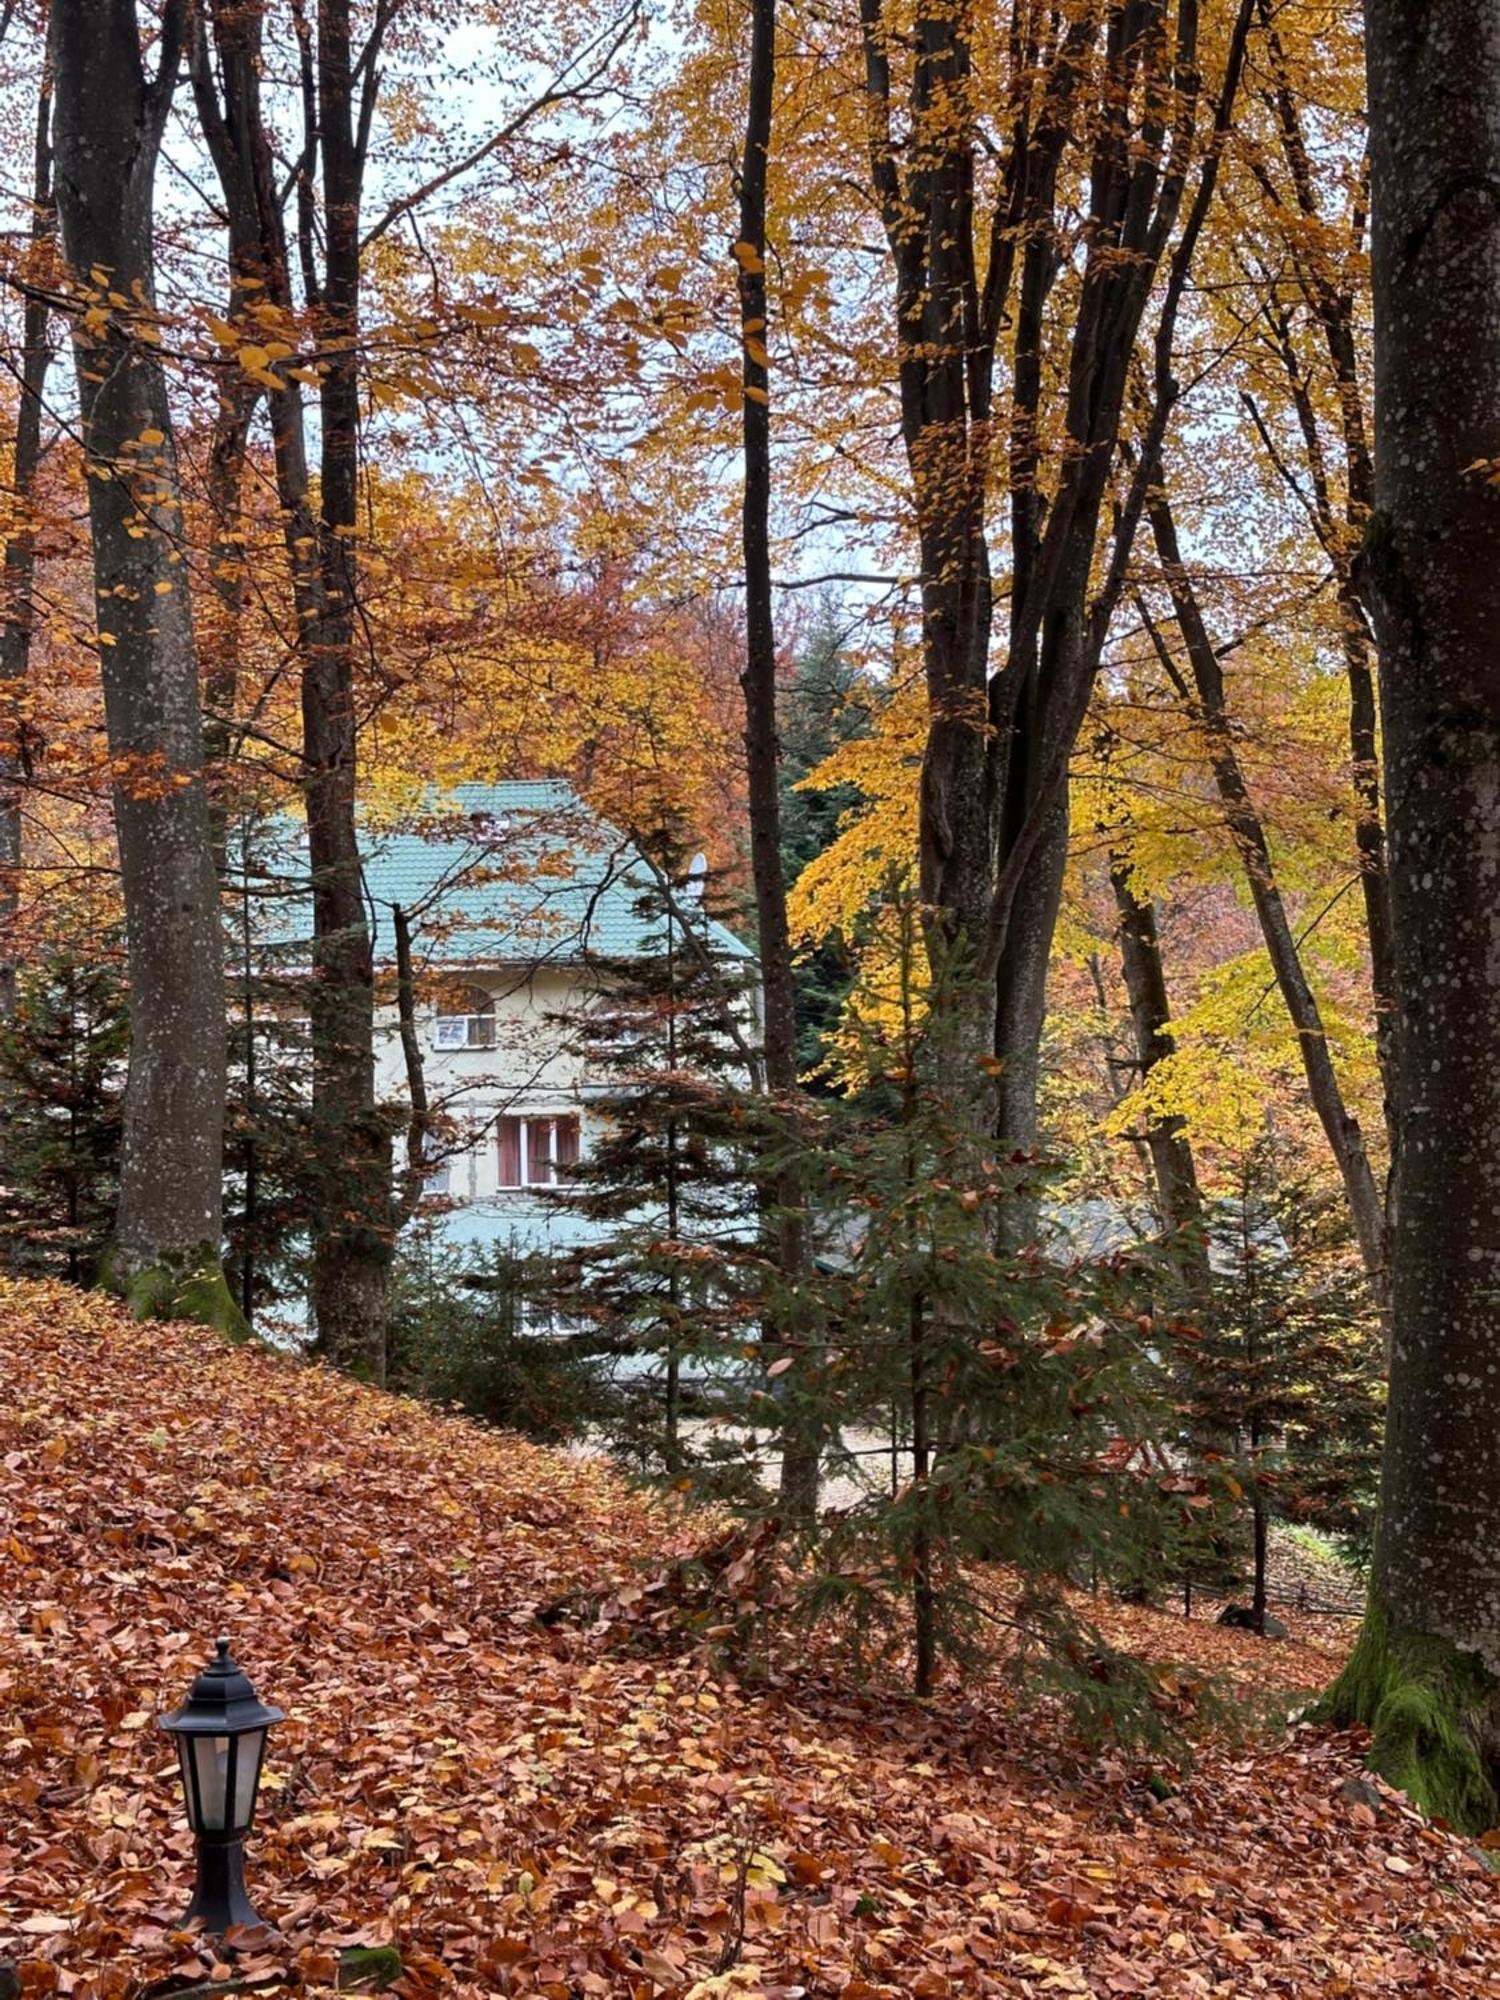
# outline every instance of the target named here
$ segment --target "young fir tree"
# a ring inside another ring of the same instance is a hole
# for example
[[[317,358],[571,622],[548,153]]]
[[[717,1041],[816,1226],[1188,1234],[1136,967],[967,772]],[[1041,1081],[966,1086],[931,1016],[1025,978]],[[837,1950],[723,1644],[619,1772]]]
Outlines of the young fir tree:
[[[399,1246],[393,1272],[389,1386],[549,1442],[563,1442],[594,1426],[608,1427],[614,1407],[587,1355],[569,1344],[541,1339],[526,1325],[526,1306],[547,1274],[497,1248],[479,1267],[461,1252],[443,1248],[434,1229],[417,1228]]]
[[[617,1419],[617,1443],[643,1466],[678,1482],[723,1473],[743,1452],[726,1429],[697,1425],[695,1443],[683,1425],[689,1392],[704,1414],[726,1417],[738,1398],[756,1322],[745,1294],[745,1274],[756,1267],[759,1229],[746,1150],[751,1125],[746,1098],[753,1027],[749,988],[752,963],[726,955],[708,922],[712,887],[702,873],[684,865],[685,843],[670,823],[636,840],[643,855],[636,906],[641,925],[641,946],[634,956],[595,963],[593,996],[582,1018],[566,1024],[590,1070],[607,1081],[590,1106],[600,1122],[588,1155],[569,1169],[554,1198],[590,1229],[588,1243],[558,1264],[549,1302],[580,1343],[615,1359],[635,1417]]]
[[[911,1645],[917,1693],[931,1693],[944,1657],[963,1664],[1002,1630],[1017,1670],[1070,1693],[1081,1719],[1100,1732],[1154,1726],[1151,1676],[1115,1655],[1078,1609],[1075,1583],[1134,1579],[1147,1564],[1169,1562],[1195,1517],[1189,1488],[1160,1446],[1169,1426],[1168,1371],[1143,1308],[1154,1279],[1145,1255],[1063,1266],[1034,1247],[1002,1252],[1006,1205],[1034,1195],[1035,1168],[996,1157],[983,1112],[989,1095],[976,1075],[970,1121],[955,1116],[954,1052],[943,1043],[956,1009],[931,1003],[937,985],[960,969],[929,977],[919,906],[902,891],[888,914],[895,950],[886,990],[862,993],[858,1013],[869,1082],[840,1141],[828,1134],[818,1153],[827,1218],[820,1284],[827,1328],[820,1357],[791,1370],[808,1376],[792,1391],[819,1405],[823,1430],[853,1445],[847,1468],[866,1467],[861,1496],[826,1520],[810,1559],[807,1611],[840,1618],[853,1636]],[[884,1450],[852,1443],[887,1430],[898,1445],[888,1480]]]
[[[1341,1541],[1355,1559],[1367,1558],[1372,1537],[1383,1413],[1383,1340],[1362,1283],[1344,1208],[1305,1185],[1281,1178],[1270,1144],[1260,1144],[1244,1158],[1234,1199],[1216,1204],[1210,1220],[1214,1271],[1199,1338],[1188,1347],[1194,1425],[1226,1441],[1224,1481],[1242,1511],[1248,1531],[1252,1624],[1263,1631],[1267,1612],[1268,1535],[1277,1519],[1311,1526]]]
[[[308,1134],[311,1111],[303,943],[293,930],[285,823],[248,807],[227,828],[223,882],[228,1050],[225,1126],[225,1275],[247,1322],[306,1296],[316,1165]]]
[[[93,941],[86,958],[69,946],[54,946],[19,980],[14,1013],[0,1025],[0,1164],[0,1229],[12,1269],[62,1276],[80,1285],[93,1283],[109,1237],[118,1194],[129,1021],[122,940],[112,928]]]

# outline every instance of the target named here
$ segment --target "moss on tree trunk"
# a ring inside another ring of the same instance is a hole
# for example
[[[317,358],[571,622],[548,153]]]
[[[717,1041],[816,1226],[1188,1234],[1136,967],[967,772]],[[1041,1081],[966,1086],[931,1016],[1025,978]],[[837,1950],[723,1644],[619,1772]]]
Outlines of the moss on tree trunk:
[[[201,1254],[189,1259],[159,1261],[127,1273],[116,1256],[107,1254],[101,1266],[100,1283],[122,1299],[136,1320],[155,1318],[185,1320],[211,1327],[236,1345],[253,1339],[252,1330],[230,1291],[221,1262],[206,1245]]]
[[[1344,1668],[1317,1708],[1317,1718],[1340,1725],[1363,1723],[1372,1733],[1368,1764],[1428,1813],[1467,1833],[1479,1833],[1495,1825],[1500,1816],[1496,1787],[1495,1730],[1497,1683],[1479,1658],[1437,1637],[1393,1629],[1382,1601],[1373,1593],[1356,1646]]]

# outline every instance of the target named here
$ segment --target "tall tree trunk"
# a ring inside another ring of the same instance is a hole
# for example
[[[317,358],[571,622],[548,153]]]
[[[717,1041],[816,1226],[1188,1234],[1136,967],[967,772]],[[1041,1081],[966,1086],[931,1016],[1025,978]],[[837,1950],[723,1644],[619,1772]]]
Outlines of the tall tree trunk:
[[[246,584],[243,495],[250,426],[262,391],[227,353],[218,378],[218,405],[210,444],[207,486],[212,535],[209,557],[210,597],[200,631],[211,830],[216,867],[224,876],[230,796],[229,763],[235,749],[233,720],[239,692],[241,633]],[[228,286],[226,321],[232,326],[266,297],[259,175],[270,178],[269,146],[257,157],[264,136],[258,109],[263,17],[259,8],[215,7],[204,4],[192,23],[189,68],[199,120],[218,174],[227,224]],[[217,52],[225,104],[221,108],[212,65]]]
[[[300,5],[294,7],[303,57],[305,134],[299,189],[322,167],[323,272],[318,274],[309,219],[303,269],[319,330],[321,479],[315,491],[311,477],[301,388],[287,373],[290,357],[270,365],[266,387],[301,666],[303,765],[313,912],[313,970],[309,1001],[313,1088],[312,1171],[314,1185],[312,1303],[320,1347],[335,1364],[377,1381],[384,1377],[389,1276],[401,1202],[392,1184],[392,1138],[375,1102],[373,950],[365,908],[357,823],[354,665],[358,624],[358,559],[360,220],[365,151],[378,76],[376,46],[358,64],[365,81],[357,90],[348,0],[320,0],[315,39]],[[194,45],[194,82],[199,114],[223,184],[237,281],[284,318],[288,338],[295,333],[286,235],[260,98],[261,20],[255,11],[214,3]]]
[[[734,248],[741,322],[744,481],[741,519],[746,591],[746,660],[741,682],[745,704],[745,747],[762,997],[765,1083],[770,1098],[792,1113],[798,1085],[795,985],[781,850],[776,653],[770,547],[771,476],[766,213],[775,80],[775,0],[751,0],[751,39],[744,151],[739,174],[739,236]],[[780,1491],[783,1505],[793,1517],[808,1517],[817,1509],[819,1440],[795,1420],[803,1385],[795,1381],[785,1388]],[[764,1192],[774,1213],[777,1267],[785,1300],[793,1298],[806,1258],[801,1186],[796,1171],[786,1168]],[[784,1304],[769,1316],[765,1342],[768,1356],[797,1351],[793,1315]]]
[[[49,337],[49,308],[40,291],[28,295],[24,306],[21,367],[12,473],[15,526],[6,543],[0,586],[0,699],[5,707],[0,729],[0,1018],[14,1013],[16,986],[15,932],[20,906],[19,891],[22,860],[22,794],[30,763],[24,704],[33,628],[36,543],[32,515],[42,454],[43,398],[52,352]],[[36,119],[30,244],[33,266],[55,233],[56,215],[52,189],[51,118],[51,72],[47,72],[39,89]]]
[[[1394,1339],[1376,1557],[1365,1628],[1331,1705],[1372,1724],[1374,1764],[1428,1807],[1465,1826],[1494,1822],[1500,1738],[1500,1599],[1494,1543],[1500,1508],[1500,1390],[1495,1372],[1495,1297],[1500,1274],[1500,935],[1496,893],[1500,829],[1500,496],[1492,480],[1500,452],[1500,14],[1492,0],[1367,0],[1376,354],[1376,489],[1363,560],[1379,650],[1398,1009],[1399,1078],[1391,1256]]]
[[[1241,71],[1254,0],[1240,0],[1211,129],[1197,147],[1201,87],[1197,6],[1011,11],[1005,101],[985,108],[984,142],[997,192],[987,218],[976,205],[979,117],[972,57],[973,9],[962,0],[924,0],[898,27],[881,0],[860,0],[869,168],[894,271],[902,423],[922,573],[923,649],[930,712],[918,814],[921,886],[938,955],[960,946],[959,1088],[977,1096],[976,1071],[961,1056],[999,1058],[998,1139],[1005,1151],[1033,1146],[1046,965],[1060,890],[1069,756],[1081,726],[1145,498],[1139,473],[1116,510],[1108,561],[1097,562],[1131,365],[1157,277],[1166,268],[1156,335],[1150,428],[1159,443],[1179,391],[1171,365],[1176,316],[1213,192]],[[1012,552],[1008,657],[990,674],[992,599],[986,519],[996,431],[993,390],[1002,334],[1014,331],[1008,469]],[[1066,295],[1073,316],[1059,344],[1050,328],[1056,279],[1080,260]],[[1087,190],[1087,222],[1076,239],[1068,163]],[[905,68],[909,97],[898,136],[894,79]],[[1196,149],[1198,180],[1184,216],[1182,206]],[[1044,369],[1043,353],[1060,346],[1061,368]]]
[[[1388,1308],[1389,1288],[1384,1200],[1374,1177],[1360,1124],[1345,1100],[1331,1056],[1320,1009],[1304,967],[1296,933],[1276,879],[1269,842],[1235,751],[1220,662],[1180,550],[1170,503],[1160,488],[1149,506],[1151,526],[1193,680],[1191,695],[1154,625],[1147,621],[1164,668],[1199,720],[1207,737],[1210,762],[1229,830],[1239,854],[1273,972],[1296,1034],[1308,1091],[1343,1182],[1346,1199],[1372,1296],[1383,1315]]]
[[[155,333],[153,298],[153,193],[156,161],[183,43],[187,6],[171,0],[162,16],[157,73],[146,79],[134,0],[57,0],[51,15],[57,194],[64,246],[80,305],[73,332],[93,549],[98,627],[129,958],[131,1027],[119,1204],[110,1270],[137,1312],[179,1310],[242,1330],[221,1270],[223,1120],[226,1074],[226,1019],[217,885],[211,856],[197,670],[171,414]]]
[[[1368,623],[1356,572],[1359,545],[1373,505],[1374,468],[1365,413],[1355,314],[1356,291],[1352,275],[1362,244],[1365,203],[1355,202],[1353,230],[1342,260],[1330,256],[1320,239],[1324,224],[1316,175],[1294,90],[1295,74],[1281,37],[1272,0],[1256,0],[1274,82],[1266,95],[1274,115],[1297,211],[1286,231],[1287,250],[1311,318],[1322,336],[1337,393],[1344,472],[1344,500],[1341,516],[1330,488],[1315,408],[1295,349],[1291,318],[1272,302],[1268,311],[1306,448],[1314,527],[1334,569],[1349,699],[1348,725],[1355,807],[1355,835],[1369,944],[1377,1047],[1393,1144],[1395,966],[1378,757],[1378,702]],[[1280,199],[1265,164],[1252,169],[1276,205]]]
[[[313,1121],[321,1210],[313,1258],[312,1294],[320,1344],[334,1363],[379,1381],[384,1379],[389,1278],[394,1249],[391,1203],[391,1140],[374,1100],[374,954],[365,909],[356,813],[356,730],[354,674],[359,588],[357,561],[359,419],[360,219],[364,162],[379,50],[369,51],[369,79],[357,109],[349,0],[319,0],[316,67],[318,139],[321,148],[325,258],[321,296],[320,473],[318,549],[322,601],[318,616],[300,633],[304,779],[314,911],[314,956],[311,1006]]]

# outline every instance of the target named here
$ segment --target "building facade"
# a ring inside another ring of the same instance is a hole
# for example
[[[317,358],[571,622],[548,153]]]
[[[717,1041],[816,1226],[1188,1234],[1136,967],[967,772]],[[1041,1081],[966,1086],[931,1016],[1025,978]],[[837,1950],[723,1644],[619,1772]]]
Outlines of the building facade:
[[[705,915],[694,891],[669,887],[625,833],[594,814],[565,782],[531,781],[461,786],[389,830],[370,829],[365,845],[367,890],[382,1001],[377,1019],[377,1096],[396,1105],[408,1099],[408,1080],[394,991],[398,911],[411,938],[419,1047],[428,1099],[435,1115],[431,1173],[415,1225],[442,1247],[480,1260],[557,1254],[588,1242],[589,1228],[555,1192],[598,1137],[602,1099],[621,1085],[592,1062],[581,1027],[606,978],[624,963],[688,948],[722,966],[727,1003],[742,1010],[753,1035],[753,953],[727,929]]]

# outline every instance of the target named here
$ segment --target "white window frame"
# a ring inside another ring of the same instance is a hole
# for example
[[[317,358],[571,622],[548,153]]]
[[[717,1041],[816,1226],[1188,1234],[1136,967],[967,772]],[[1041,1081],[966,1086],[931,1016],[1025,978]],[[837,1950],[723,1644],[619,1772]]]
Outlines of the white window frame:
[[[455,1154],[442,1148],[435,1135],[429,1132],[425,1137],[423,1146],[425,1170],[422,1192],[423,1199],[452,1199],[452,1172]]]
[[[462,988],[464,998],[471,1003],[479,997],[486,1003],[483,1007],[460,1013],[444,1013],[441,1000],[437,1005],[434,1016],[432,1046],[439,1051],[493,1050],[497,1044],[495,997],[476,985]]]
[[[537,1187],[557,1187],[561,1184],[558,1173],[557,1138],[559,1123],[571,1119],[577,1128],[578,1149],[575,1158],[582,1157],[582,1121],[574,1110],[506,1114],[517,1124],[519,1179],[514,1183],[499,1182],[501,1191],[518,1192]],[[531,1172],[533,1127],[547,1128],[547,1154],[545,1163],[549,1170],[547,1178],[535,1178]],[[501,1158],[499,1133],[497,1129],[496,1142],[497,1172]]]

